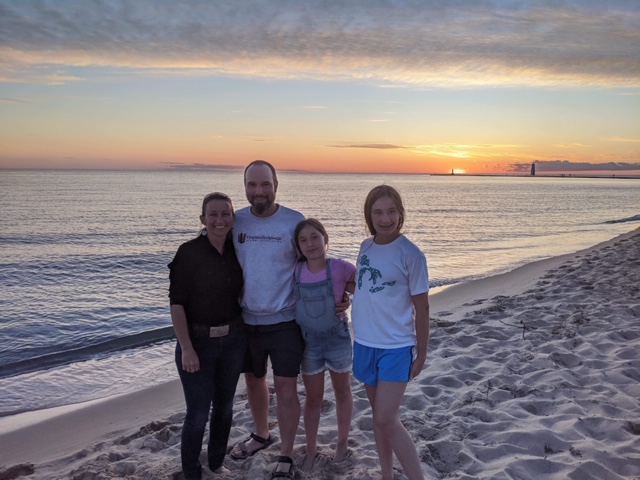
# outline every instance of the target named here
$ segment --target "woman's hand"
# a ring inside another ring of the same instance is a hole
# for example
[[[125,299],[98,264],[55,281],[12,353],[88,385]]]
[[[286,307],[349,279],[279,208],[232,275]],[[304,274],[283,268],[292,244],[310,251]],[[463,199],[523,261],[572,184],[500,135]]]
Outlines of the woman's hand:
[[[194,349],[188,349],[186,350],[182,349],[182,355],[181,359],[182,363],[182,369],[187,372],[192,373],[197,372],[200,368],[199,359],[197,354]]]
[[[170,308],[172,321],[175,333],[182,352],[181,359],[182,367],[183,371],[191,373],[196,372],[200,369],[199,358],[193,347],[189,333],[185,310],[183,306],[179,304],[172,304]]]

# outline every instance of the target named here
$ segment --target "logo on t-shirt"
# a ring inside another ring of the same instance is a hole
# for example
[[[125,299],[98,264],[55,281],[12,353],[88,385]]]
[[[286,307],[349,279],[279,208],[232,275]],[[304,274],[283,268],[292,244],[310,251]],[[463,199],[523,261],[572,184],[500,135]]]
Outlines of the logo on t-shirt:
[[[382,273],[377,269],[370,266],[370,260],[366,255],[362,255],[359,261],[360,267],[358,277],[358,290],[362,289],[363,277],[365,272],[369,272],[370,276],[368,281],[372,283],[372,285],[369,289],[369,293],[376,293],[382,290],[387,286],[391,286],[395,285],[395,281],[377,283],[382,279]]]
[[[238,244],[243,244],[247,242],[278,243],[282,243],[282,236],[258,235],[248,235],[245,233],[237,233]]]

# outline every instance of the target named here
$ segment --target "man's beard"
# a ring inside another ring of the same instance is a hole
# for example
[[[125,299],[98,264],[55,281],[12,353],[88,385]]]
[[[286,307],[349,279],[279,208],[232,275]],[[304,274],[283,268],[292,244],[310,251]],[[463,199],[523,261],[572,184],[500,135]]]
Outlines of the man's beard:
[[[255,202],[255,196],[254,198],[254,202],[251,203],[254,213],[260,215],[264,213],[266,211],[273,205],[273,200],[268,197],[258,197],[265,199],[265,203],[261,203]]]

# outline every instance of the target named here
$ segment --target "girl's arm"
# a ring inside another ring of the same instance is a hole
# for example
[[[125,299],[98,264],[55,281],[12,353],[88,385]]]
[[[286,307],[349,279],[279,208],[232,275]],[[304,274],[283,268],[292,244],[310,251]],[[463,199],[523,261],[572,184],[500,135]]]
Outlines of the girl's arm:
[[[417,341],[417,355],[412,365],[410,375],[411,379],[415,378],[421,371],[426,360],[429,337],[429,322],[430,318],[428,292],[412,296],[412,300],[415,310],[415,325]]]
[[[355,269],[347,281],[345,285],[345,291],[349,293],[353,294],[355,290]]]
[[[336,304],[336,316],[342,317],[345,311],[349,308],[350,304],[350,299],[348,293],[354,294],[355,288],[355,275],[356,271],[355,266],[343,260],[337,260],[343,264],[349,267],[345,272],[345,273],[352,269],[352,271],[349,276],[345,282],[344,290],[342,296],[342,301]],[[338,283],[338,288],[340,285]]]
[[[171,318],[175,333],[181,348],[182,354],[182,370],[192,373],[200,370],[199,359],[194,349],[189,335],[186,314],[183,305],[175,304],[170,306]]]
[[[350,305],[349,293],[353,294],[355,290],[355,270],[345,284],[345,287],[343,295],[342,302],[336,304],[336,315],[341,316],[347,310]]]

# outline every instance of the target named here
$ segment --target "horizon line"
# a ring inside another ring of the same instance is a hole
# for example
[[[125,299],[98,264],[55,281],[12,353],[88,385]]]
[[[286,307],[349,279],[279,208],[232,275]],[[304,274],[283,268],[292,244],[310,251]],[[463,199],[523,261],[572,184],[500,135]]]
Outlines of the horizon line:
[[[534,175],[523,172],[470,173],[414,172],[390,172],[386,171],[372,172],[350,171],[319,171],[296,169],[278,168],[277,172],[288,173],[340,175],[411,175],[461,177],[521,177],[584,178],[597,178],[640,179],[640,174],[630,174],[623,171],[619,174],[614,173],[606,174],[580,173],[581,171],[561,172],[538,172]],[[245,167],[241,166],[221,169],[211,168],[190,168],[186,169],[166,168],[149,169],[139,168],[132,169],[120,168],[90,168],[40,167],[0,167],[0,171],[75,171],[98,172],[171,172],[184,173],[208,171],[214,173],[241,173]],[[588,169],[582,172],[589,172]]]

